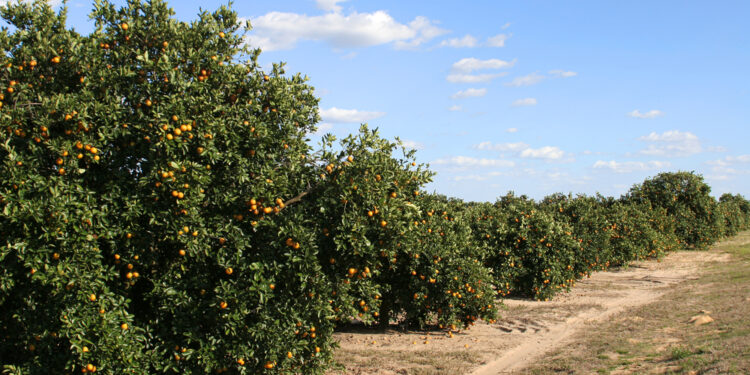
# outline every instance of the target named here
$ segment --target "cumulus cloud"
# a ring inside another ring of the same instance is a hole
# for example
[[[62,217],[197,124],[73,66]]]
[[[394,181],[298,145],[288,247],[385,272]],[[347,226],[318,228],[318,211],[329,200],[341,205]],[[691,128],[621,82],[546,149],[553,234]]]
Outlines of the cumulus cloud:
[[[511,68],[515,64],[516,60],[508,61],[497,59],[492,59],[482,60],[475,58],[463,58],[452,65],[452,69],[457,72],[469,73],[476,70],[500,69]]]
[[[549,160],[560,160],[565,156],[565,152],[557,147],[551,146],[547,146],[536,149],[528,148],[520,152],[520,156],[524,158],[544,159]]]
[[[681,132],[677,130],[671,130],[660,134],[653,132],[646,136],[638,138],[641,141],[648,143],[647,148],[640,151],[640,153],[645,155],[674,157],[679,156],[686,156],[698,153],[702,151],[702,147],[699,139],[695,134],[688,132]]]
[[[536,73],[532,73],[525,76],[517,77],[510,82],[508,82],[504,85],[514,87],[527,86],[536,84],[540,82],[546,78],[545,76]]]
[[[440,44],[441,47],[466,48],[475,47],[477,44],[477,39],[468,34],[461,38],[453,38],[442,41]]]
[[[446,77],[446,81],[453,83],[476,83],[487,82],[500,77],[505,76],[508,72],[501,72],[503,73],[487,74],[474,74],[476,75],[468,74],[451,74]]]
[[[361,123],[384,116],[385,112],[367,111],[362,111],[354,109],[341,109],[334,107],[327,109],[320,109],[320,115],[323,120],[324,121],[336,123]]]
[[[465,156],[454,156],[454,157],[442,159],[438,159],[432,162],[432,164],[441,165],[462,169],[468,168],[489,167],[512,167],[516,164],[512,161],[501,159],[496,159],[476,158]]]
[[[511,105],[515,107],[526,106],[533,106],[537,104],[537,99],[533,98],[522,98],[524,99],[519,99],[514,101]]]
[[[549,71],[549,73],[552,77],[561,78],[567,78],[572,77],[577,75],[577,72],[560,70],[553,70]]]
[[[504,47],[505,45],[505,41],[512,35],[506,34],[498,34],[487,39],[485,44],[488,46],[493,47]]]
[[[605,161],[599,160],[594,163],[593,168],[598,169],[607,169],[617,173],[629,173],[637,171],[659,170],[670,167],[671,163],[664,161],[658,161],[638,162],[634,161],[622,162],[618,162],[613,160],[609,161]]]
[[[455,99],[473,97],[481,97],[487,94],[487,89],[485,88],[475,89],[477,88],[470,88],[468,89],[459,91],[452,95],[451,97]]]
[[[310,16],[303,14],[283,12],[272,12],[250,19],[253,29],[245,40],[253,47],[260,47],[265,51],[292,49],[302,40],[323,41],[336,48],[345,48],[364,47],[387,44],[393,44],[395,48],[412,48],[448,32],[436,26],[426,17],[417,17],[407,25],[397,21],[385,11],[377,11],[370,13],[353,12],[345,15],[341,11],[341,7],[336,4],[341,1],[328,0],[318,2],[319,7],[330,12],[322,15]]]
[[[651,110],[644,113],[642,113],[638,110],[637,109],[630,112],[628,114],[629,118],[630,117],[642,119],[648,119],[655,118],[661,116],[663,116],[664,112],[657,110]]]

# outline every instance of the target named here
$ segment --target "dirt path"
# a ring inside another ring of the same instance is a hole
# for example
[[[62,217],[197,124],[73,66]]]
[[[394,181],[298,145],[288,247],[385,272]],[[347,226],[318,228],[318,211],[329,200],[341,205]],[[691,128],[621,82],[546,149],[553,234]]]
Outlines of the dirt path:
[[[729,260],[729,255],[716,252],[694,252],[684,251],[670,254],[661,261],[636,262],[626,269],[595,273],[591,277],[580,282],[568,293],[558,296],[552,301],[504,300],[506,310],[502,311],[497,322],[493,324],[478,323],[472,329],[449,336],[446,332],[399,332],[356,331],[337,333],[336,337],[341,346],[335,358],[346,367],[330,373],[363,374],[455,374],[459,373],[480,375],[513,373],[523,369],[525,365],[565,343],[566,338],[579,331],[588,322],[605,320],[622,311],[654,301],[665,292],[670,285],[696,277],[705,262]]]

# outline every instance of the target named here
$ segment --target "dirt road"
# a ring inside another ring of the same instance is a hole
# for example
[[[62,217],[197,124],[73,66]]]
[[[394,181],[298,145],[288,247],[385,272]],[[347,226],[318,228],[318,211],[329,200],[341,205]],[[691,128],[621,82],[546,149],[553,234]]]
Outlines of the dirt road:
[[[673,284],[696,277],[706,261],[728,261],[729,255],[715,252],[682,251],[673,253],[658,262],[654,261],[637,262],[624,269],[596,273],[576,285],[570,292],[558,296],[552,301],[504,300],[506,309],[501,311],[500,318],[493,324],[479,323],[470,329],[450,336],[447,332],[356,331],[336,333],[341,348],[337,351],[336,358],[344,367],[330,373],[363,374],[470,374],[481,375],[513,373],[523,369],[525,365],[565,343],[568,337],[586,327],[591,327],[587,323],[608,319],[630,308],[653,302]]]

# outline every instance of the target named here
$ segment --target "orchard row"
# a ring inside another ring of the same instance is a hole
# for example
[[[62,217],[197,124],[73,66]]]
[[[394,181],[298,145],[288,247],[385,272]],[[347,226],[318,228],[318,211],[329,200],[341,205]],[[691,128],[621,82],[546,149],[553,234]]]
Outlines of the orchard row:
[[[97,30],[82,36],[65,25],[65,15],[41,1],[10,3],[0,8],[0,15],[13,28],[0,32],[3,53],[0,80],[0,365],[6,374],[92,373],[116,374],[193,373],[321,373],[332,363],[333,331],[354,321],[369,325],[406,324],[454,331],[467,328],[479,319],[493,320],[502,296],[517,295],[547,300],[590,273],[637,259],[658,257],[675,248],[703,248],[748,226],[750,204],[740,196],[724,195],[717,202],[700,176],[685,172],[662,174],[636,185],[622,198],[553,195],[539,202],[509,194],[494,203],[469,203],[424,192],[434,173],[415,162],[414,154],[365,127],[339,142],[327,135],[316,150],[307,141],[319,120],[317,98],[303,76],[285,76],[282,64],[265,73],[257,64],[258,51],[246,48],[236,13],[225,7],[201,14],[191,23],[178,21],[164,1],[131,0],[122,8],[97,0],[91,15]]]

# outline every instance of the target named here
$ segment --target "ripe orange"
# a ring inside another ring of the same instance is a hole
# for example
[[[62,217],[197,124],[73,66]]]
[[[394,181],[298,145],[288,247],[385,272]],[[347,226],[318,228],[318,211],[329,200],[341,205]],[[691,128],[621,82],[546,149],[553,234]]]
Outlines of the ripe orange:
[[[89,300],[93,302],[94,300],[95,302],[97,298],[95,294],[90,294],[89,299]]]
[[[227,308],[228,305],[227,302],[223,301],[220,304],[220,308],[223,309]]]
[[[124,324],[120,324],[122,325],[120,326],[122,330],[128,330],[129,328],[128,324],[126,323],[122,323]]]
[[[122,30],[127,31],[129,27],[129,25],[127,23],[123,22],[120,26]]]

